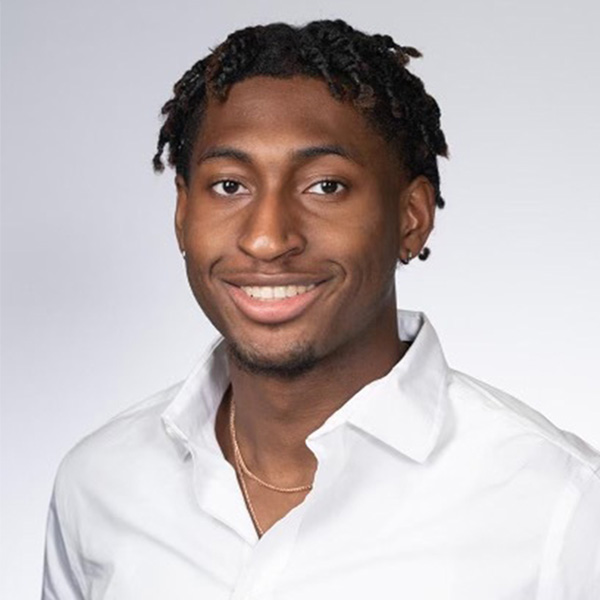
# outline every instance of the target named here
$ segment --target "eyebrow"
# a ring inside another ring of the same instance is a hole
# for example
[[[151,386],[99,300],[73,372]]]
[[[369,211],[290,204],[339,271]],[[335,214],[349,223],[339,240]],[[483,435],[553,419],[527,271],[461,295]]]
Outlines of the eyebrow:
[[[292,153],[293,158],[303,160],[321,156],[332,155],[336,155],[353,162],[360,163],[356,155],[343,146],[334,144],[332,145],[319,145],[311,146],[297,150]]]
[[[295,161],[300,161],[322,156],[335,155],[359,164],[362,164],[356,155],[343,146],[335,144],[328,144],[324,145],[314,145],[298,149],[291,152],[291,158]],[[252,164],[252,158],[247,152],[228,146],[219,146],[209,148],[202,153],[198,159],[197,164],[208,160],[222,158],[229,158],[247,164]]]
[[[203,152],[198,159],[197,164],[211,159],[224,158],[229,158],[243,162],[248,164],[252,162],[249,154],[243,151],[230,147],[212,147]]]

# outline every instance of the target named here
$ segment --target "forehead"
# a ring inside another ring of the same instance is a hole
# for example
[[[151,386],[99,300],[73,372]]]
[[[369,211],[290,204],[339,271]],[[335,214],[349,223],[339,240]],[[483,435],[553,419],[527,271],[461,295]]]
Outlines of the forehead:
[[[219,145],[260,144],[263,140],[270,145],[279,145],[289,147],[316,144],[335,144],[347,147],[364,161],[381,160],[382,153],[389,158],[392,153],[388,144],[360,112],[350,102],[337,100],[331,95],[325,82],[318,79],[300,76],[283,79],[263,76],[256,76],[233,85],[225,101],[209,98],[196,144],[198,151],[208,146]]]

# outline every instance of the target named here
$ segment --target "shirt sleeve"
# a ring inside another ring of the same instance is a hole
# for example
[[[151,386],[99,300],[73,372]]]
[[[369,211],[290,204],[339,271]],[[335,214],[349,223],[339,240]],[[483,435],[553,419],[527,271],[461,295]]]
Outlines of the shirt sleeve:
[[[60,518],[57,506],[56,491],[53,495],[48,514],[42,592],[42,600],[86,600],[77,573],[81,573],[74,557],[73,549],[69,547],[69,543]]]
[[[557,506],[548,540],[540,589],[539,600],[593,600],[600,599],[600,475],[598,470],[592,471],[588,466],[584,471],[579,473],[568,483]]]

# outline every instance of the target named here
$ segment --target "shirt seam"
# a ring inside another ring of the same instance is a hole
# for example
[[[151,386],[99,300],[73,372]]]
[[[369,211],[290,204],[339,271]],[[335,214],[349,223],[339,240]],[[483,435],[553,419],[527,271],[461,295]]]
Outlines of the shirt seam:
[[[554,584],[554,580],[558,572],[558,563],[568,527],[586,484],[589,480],[596,476],[596,470],[583,473],[583,481],[576,483],[576,479],[580,478],[581,472],[577,471],[567,482],[554,510],[547,536],[543,548],[536,600],[551,600],[559,591]]]
[[[78,585],[80,591],[83,597],[87,597],[88,593],[87,581],[79,567],[78,562],[74,557],[71,548],[76,545],[67,525],[62,508],[62,499],[67,495],[62,492],[64,475],[64,470],[68,462],[68,457],[66,457],[62,467],[63,473],[58,475],[52,500],[56,510],[56,516],[58,523],[60,532],[63,538],[65,551],[67,555],[69,567]]]
[[[562,450],[572,458],[575,459],[580,466],[585,468],[598,477],[600,473],[600,456],[596,462],[583,456],[568,444],[549,435],[542,429],[531,425],[527,419],[515,414],[507,405],[500,401],[484,387],[476,385],[468,376],[453,370],[453,374],[464,384],[469,386],[472,390],[483,394],[497,406],[506,409],[498,416],[517,423],[529,432],[538,436],[554,446]]]

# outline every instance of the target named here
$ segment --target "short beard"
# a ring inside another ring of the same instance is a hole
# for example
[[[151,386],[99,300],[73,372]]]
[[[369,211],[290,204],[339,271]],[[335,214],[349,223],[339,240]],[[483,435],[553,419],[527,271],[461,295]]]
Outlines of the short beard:
[[[284,379],[293,379],[303,375],[315,367],[318,362],[318,359],[312,347],[299,344],[293,348],[287,357],[278,361],[266,358],[260,355],[244,349],[231,342],[228,342],[228,354],[240,370],[256,375],[260,375],[273,378]]]

